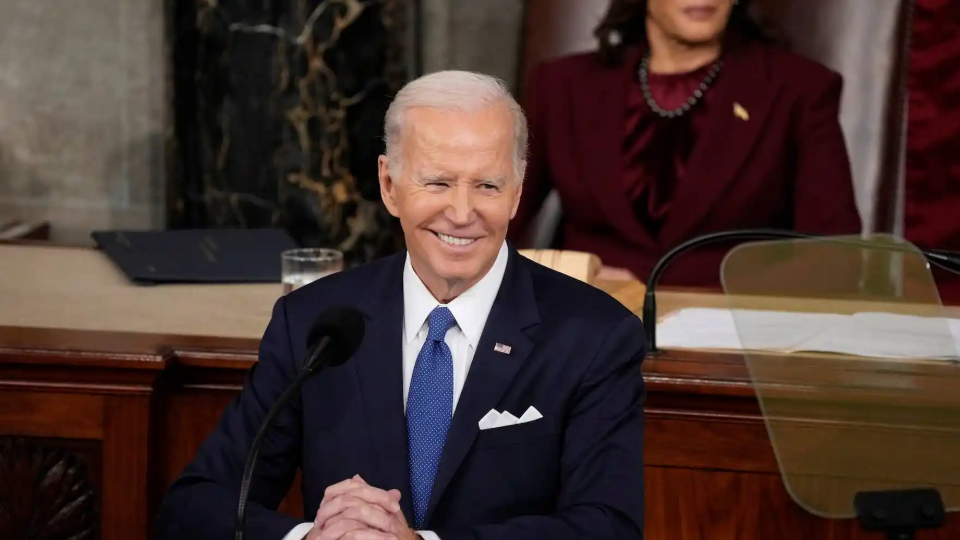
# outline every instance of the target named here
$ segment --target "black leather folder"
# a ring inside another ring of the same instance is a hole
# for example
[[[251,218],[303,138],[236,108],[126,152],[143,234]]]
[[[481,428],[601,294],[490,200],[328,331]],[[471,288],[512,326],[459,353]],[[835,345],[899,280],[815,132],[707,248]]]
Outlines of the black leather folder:
[[[187,283],[279,283],[281,279],[281,252],[298,247],[293,239],[282,229],[190,229],[162,231],[95,231],[92,236],[97,245],[132,282],[139,284]]]

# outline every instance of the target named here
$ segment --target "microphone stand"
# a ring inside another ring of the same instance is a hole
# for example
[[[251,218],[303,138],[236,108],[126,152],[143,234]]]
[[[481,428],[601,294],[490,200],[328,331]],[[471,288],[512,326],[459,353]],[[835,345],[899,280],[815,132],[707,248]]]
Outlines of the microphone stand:
[[[237,516],[234,536],[234,540],[243,540],[248,498],[253,474],[263,440],[279,414],[293,396],[297,394],[305,381],[319,371],[322,366],[319,355],[332,339],[325,335],[314,349],[312,353],[304,363],[303,369],[296,379],[272,406],[262,424],[253,442],[247,458],[241,484],[237,512]]]
[[[696,237],[679,244],[664,255],[653,268],[647,281],[642,312],[643,325],[645,330],[648,352],[652,353],[657,351],[656,342],[656,301],[655,292],[661,275],[675,258],[688,251],[700,246],[727,240],[765,240],[788,239],[815,239],[894,252],[915,254],[916,250],[908,248],[898,248],[894,246],[880,246],[869,244],[863,241],[848,240],[793,231],[772,229],[744,229],[717,232]],[[944,250],[920,250],[928,262],[951,272],[960,274],[960,256]]]

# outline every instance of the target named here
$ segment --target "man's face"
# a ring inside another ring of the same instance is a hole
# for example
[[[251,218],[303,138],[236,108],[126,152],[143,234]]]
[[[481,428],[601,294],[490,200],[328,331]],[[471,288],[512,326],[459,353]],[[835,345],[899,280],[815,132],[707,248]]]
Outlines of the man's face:
[[[506,105],[498,105],[474,112],[443,111],[426,108],[415,108],[407,110],[399,143],[401,160],[399,178],[391,178],[388,158],[380,156],[379,171],[382,198],[389,212],[400,220],[413,266],[420,278],[434,295],[457,295],[481,279],[493,264],[504,241],[510,219],[515,215],[521,194],[521,184],[513,165],[514,141],[512,117]]]

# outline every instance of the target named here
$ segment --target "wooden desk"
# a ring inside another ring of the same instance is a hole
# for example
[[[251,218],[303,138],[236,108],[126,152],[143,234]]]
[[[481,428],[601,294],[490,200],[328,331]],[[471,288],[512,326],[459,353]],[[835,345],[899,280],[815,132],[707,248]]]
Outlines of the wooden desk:
[[[256,359],[256,346],[281,288],[277,285],[131,287],[100,254],[86,249],[0,246],[0,463],[0,506],[63,516],[72,531],[93,530],[106,540],[148,538],[156,506],[165,489],[190,460],[224,408],[240,391],[245,373]],[[811,516],[792,501],[783,485],[742,354],[667,350],[647,358],[644,369],[648,386],[646,446],[646,538],[653,540],[811,538],[879,538],[862,532],[852,520],[828,521]],[[673,292],[657,295],[661,314],[686,306],[722,306],[725,301],[717,295]],[[599,285],[638,312],[644,290],[640,284],[608,283]],[[296,486],[281,509],[294,515],[302,514]],[[38,471],[53,471],[56,482],[40,485]],[[947,538],[947,532],[921,533],[918,538]],[[10,505],[11,498],[32,498],[31,505]],[[15,531],[0,531],[0,538],[16,538]],[[960,528],[953,518],[950,528],[955,536]]]

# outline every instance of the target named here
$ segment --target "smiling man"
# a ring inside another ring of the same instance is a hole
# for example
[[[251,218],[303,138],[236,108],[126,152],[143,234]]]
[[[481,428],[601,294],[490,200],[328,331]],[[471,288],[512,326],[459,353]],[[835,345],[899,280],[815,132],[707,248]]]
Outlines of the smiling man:
[[[509,222],[516,212],[521,194],[526,145],[525,120],[519,106],[511,99],[505,99],[498,86],[485,77],[457,72],[446,72],[412,83],[393,103],[386,120],[387,155],[379,158],[379,173],[383,200],[391,214],[400,219],[413,269],[433,296],[442,302],[449,302],[478,282],[491,269],[502,250],[506,256],[504,240]],[[469,96],[475,85],[491,84],[486,95]]]
[[[251,490],[246,532],[251,540],[565,539],[581,538],[640,539],[643,535],[643,330],[639,319],[602,291],[524,259],[504,240],[522,191],[527,139],[525,115],[500,80],[474,73],[451,71],[427,75],[408,84],[396,97],[386,116],[386,155],[379,158],[380,193],[388,210],[399,219],[408,245],[405,252],[319,280],[278,300],[261,344],[260,359],[245,388],[163,502],[158,529],[160,539],[231,539],[237,498],[245,458],[262,418],[299,371],[309,326],[318,313],[333,305],[355,305],[367,317],[365,340],[349,363],[320,373],[305,384],[300,397],[284,411],[264,444]],[[275,511],[300,468],[305,512],[313,520],[305,523]]]

